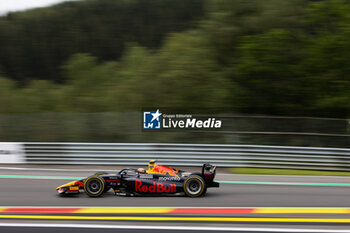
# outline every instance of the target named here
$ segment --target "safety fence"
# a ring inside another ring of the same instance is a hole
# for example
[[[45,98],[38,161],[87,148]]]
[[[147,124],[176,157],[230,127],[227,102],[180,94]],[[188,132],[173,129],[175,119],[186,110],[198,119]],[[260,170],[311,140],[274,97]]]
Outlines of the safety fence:
[[[24,151],[24,157],[21,161],[27,164],[52,164],[75,165],[146,165],[150,159],[155,159],[160,163],[167,165],[180,166],[200,166],[204,163],[211,163],[220,167],[237,167],[270,168],[307,169],[318,170],[350,170],[350,149],[340,148],[304,147],[278,146],[246,145],[206,144],[183,144],[127,143],[21,143]]]
[[[303,117],[273,116],[239,115],[233,114],[201,114],[200,117],[208,118],[212,117],[222,120],[222,128],[214,130],[203,129],[167,130],[142,131],[142,112],[103,112],[101,113],[44,113],[0,114],[0,142],[74,142],[109,143],[115,142],[126,143],[186,143],[190,142],[196,144],[235,144],[258,145],[296,146],[309,147],[325,147],[350,148],[350,119]]]

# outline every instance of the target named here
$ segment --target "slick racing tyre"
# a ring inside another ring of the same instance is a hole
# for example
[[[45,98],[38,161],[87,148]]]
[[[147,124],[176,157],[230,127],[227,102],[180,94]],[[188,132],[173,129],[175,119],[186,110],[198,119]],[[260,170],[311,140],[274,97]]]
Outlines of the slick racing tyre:
[[[84,190],[87,195],[91,197],[98,197],[104,193],[106,184],[105,183],[105,182],[101,177],[97,176],[91,176],[87,178],[84,184]]]
[[[97,172],[93,175],[98,176],[107,174],[109,173],[102,171],[98,171],[100,172]],[[112,187],[106,186],[105,185],[104,192],[104,193],[108,192],[111,188]]]
[[[204,181],[202,177],[196,175],[192,175],[186,179],[184,183],[184,191],[187,196],[192,197],[198,197],[204,195],[206,191],[206,186]]]

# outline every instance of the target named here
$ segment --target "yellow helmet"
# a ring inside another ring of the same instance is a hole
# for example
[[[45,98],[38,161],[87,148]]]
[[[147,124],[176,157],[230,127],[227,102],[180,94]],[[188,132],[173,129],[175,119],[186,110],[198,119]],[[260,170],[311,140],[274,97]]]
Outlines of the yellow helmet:
[[[150,160],[149,163],[149,171],[151,171],[155,168],[154,167],[156,161],[154,160]]]

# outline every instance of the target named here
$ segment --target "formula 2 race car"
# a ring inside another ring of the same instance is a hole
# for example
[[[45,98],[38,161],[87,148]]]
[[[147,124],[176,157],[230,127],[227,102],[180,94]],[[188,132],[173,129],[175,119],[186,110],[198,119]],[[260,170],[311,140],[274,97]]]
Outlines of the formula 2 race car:
[[[179,194],[183,193],[190,197],[196,197],[203,196],[209,187],[219,187],[219,183],[214,182],[216,171],[216,167],[209,164],[203,164],[201,172],[189,173],[165,166],[156,164],[154,160],[149,161],[148,170],[142,169],[126,168],[115,174],[111,174],[103,172],[98,172],[93,175],[86,178],[68,183],[58,187],[56,189],[60,195],[78,194],[83,189],[87,195],[91,197],[98,197],[111,189],[115,192],[115,195],[127,196],[142,195],[152,195],[175,194]]]

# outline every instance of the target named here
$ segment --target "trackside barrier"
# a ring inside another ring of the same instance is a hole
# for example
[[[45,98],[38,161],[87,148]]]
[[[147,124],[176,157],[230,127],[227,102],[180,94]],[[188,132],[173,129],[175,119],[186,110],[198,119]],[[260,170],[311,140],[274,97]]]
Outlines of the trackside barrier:
[[[30,164],[51,164],[74,165],[146,165],[150,159],[155,159],[160,163],[167,165],[180,166],[200,166],[204,163],[211,163],[219,167],[241,167],[264,168],[279,168],[302,169],[325,170],[334,170],[345,171],[350,170],[350,149],[340,148],[297,147],[283,146],[241,145],[215,144],[168,144],[134,143],[23,143],[25,150],[25,163]]]

